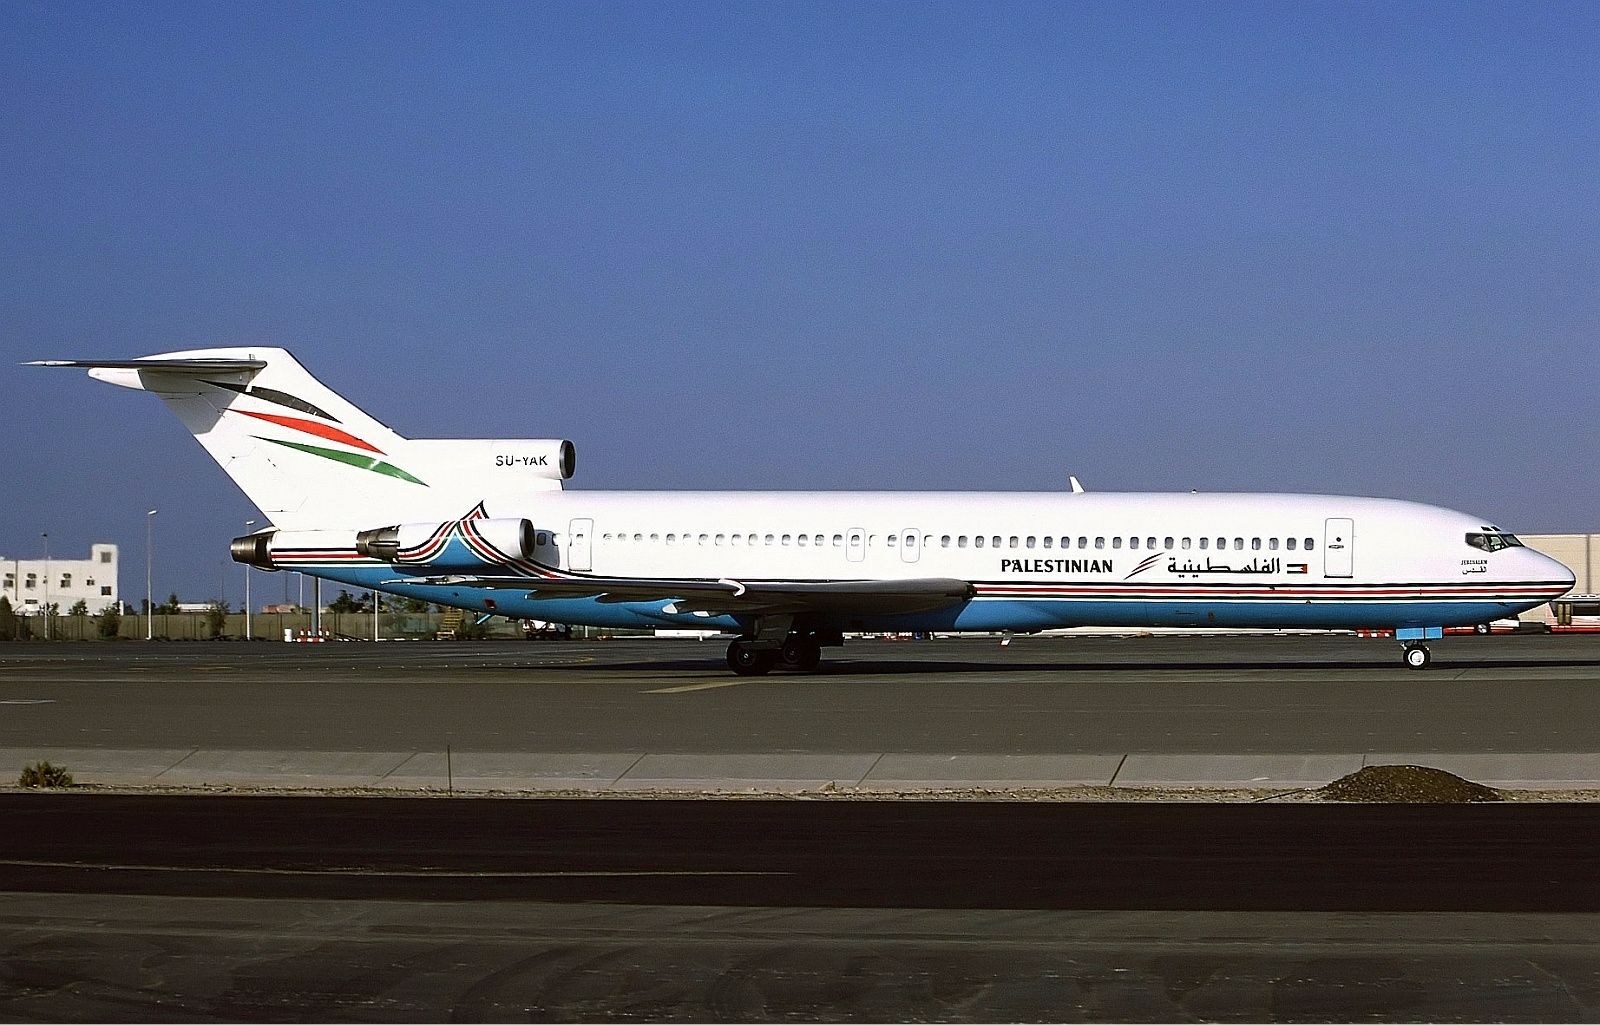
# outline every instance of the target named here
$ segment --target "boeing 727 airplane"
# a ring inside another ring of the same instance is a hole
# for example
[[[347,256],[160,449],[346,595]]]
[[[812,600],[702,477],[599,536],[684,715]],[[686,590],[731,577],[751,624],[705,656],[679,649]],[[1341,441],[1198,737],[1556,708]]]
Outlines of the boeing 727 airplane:
[[[1568,592],[1572,572],[1481,516],[1389,499],[1287,494],[588,492],[562,490],[574,471],[574,446],[566,440],[420,440],[403,438],[318,382],[284,349],[219,348],[167,353],[131,360],[54,360],[31,365],[86,368],[95,379],[158,395],[270,521],[270,527],[233,540],[233,559],[266,570],[290,569],[350,585],[503,616],[606,627],[716,629],[733,635],[726,661],[740,675],[817,667],[823,647],[841,645],[846,632],[1033,631],[1074,626],[1393,629],[1408,667],[1423,669],[1443,628],[1510,617]]]

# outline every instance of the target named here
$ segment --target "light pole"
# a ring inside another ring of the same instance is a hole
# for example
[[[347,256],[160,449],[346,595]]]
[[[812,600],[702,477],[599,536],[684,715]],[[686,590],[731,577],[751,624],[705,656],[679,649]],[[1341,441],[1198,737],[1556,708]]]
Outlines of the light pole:
[[[153,566],[153,518],[158,510],[152,509],[147,511],[147,573],[146,604],[145,613],[147,621],[147,641],[153,640],[153,592],[152,588]]]
[[[245,637],[247,641],[252,639],[251,622],[251,593],[250,589],[251,579],[251,567],[249,563],[245,563]],[[247,535],[256,521],[252,519],[245,521]]]
[[[41,535],[43,541],[45,568],[44,574],[45,596],[44,611],[46,623],[46,640],[52,640],[52,619],[50,603],[50,578],[51,570],[48,537],[48,533],[46,532]]]

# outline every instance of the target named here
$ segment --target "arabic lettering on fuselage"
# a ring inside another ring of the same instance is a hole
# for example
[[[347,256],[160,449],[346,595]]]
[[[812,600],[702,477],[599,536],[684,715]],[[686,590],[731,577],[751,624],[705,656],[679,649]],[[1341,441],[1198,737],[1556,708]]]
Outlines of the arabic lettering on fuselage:
[[[1185,560],[1181,565],[1174,556],[1167,566],[1169,572],[1180,575],[1224,574],[1265,575],[1278,574],[1281,570],[1281,560],[1275,557],[1264,560],[1256,558],[1245,564],[1236,566],[1214,562],[1208,557],[1203,564]]]

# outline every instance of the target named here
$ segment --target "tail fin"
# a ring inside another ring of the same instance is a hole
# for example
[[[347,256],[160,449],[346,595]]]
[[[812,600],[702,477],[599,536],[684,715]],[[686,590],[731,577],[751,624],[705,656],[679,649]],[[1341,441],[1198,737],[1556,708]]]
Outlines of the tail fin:
[[[36,365],[81,367],[97,380],[157,394],[251,500],[277,527],[289,529],[360,528],[401,517],[453,519],[487,498],[516,491],[559,489],[573,462],[570,442],[430,441],[405,439],[316,380],[286,349],[221,348],[166,353],[135,360],[42,361]]]

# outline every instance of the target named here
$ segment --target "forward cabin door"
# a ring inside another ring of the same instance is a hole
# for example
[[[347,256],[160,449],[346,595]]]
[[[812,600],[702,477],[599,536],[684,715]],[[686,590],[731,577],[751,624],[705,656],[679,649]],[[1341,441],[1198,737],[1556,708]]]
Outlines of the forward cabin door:
[[[1324,544],[1325,576],[1332,578],[1349,578],[1353,576],[1353,551],[1354,533],[1353,520],[1346,518],[1330,518],[1326,520]]]
[[[591,571],[592,559],[592,546],[593,520],[588,518],[574,519],[570,520],[568,536],[568,570],[586,572]]]
[[[900,552],[902,560],[907,563],[914,563],[919,560],[921,551],[921,537],[916,527],[906,527],[902,532]]]

